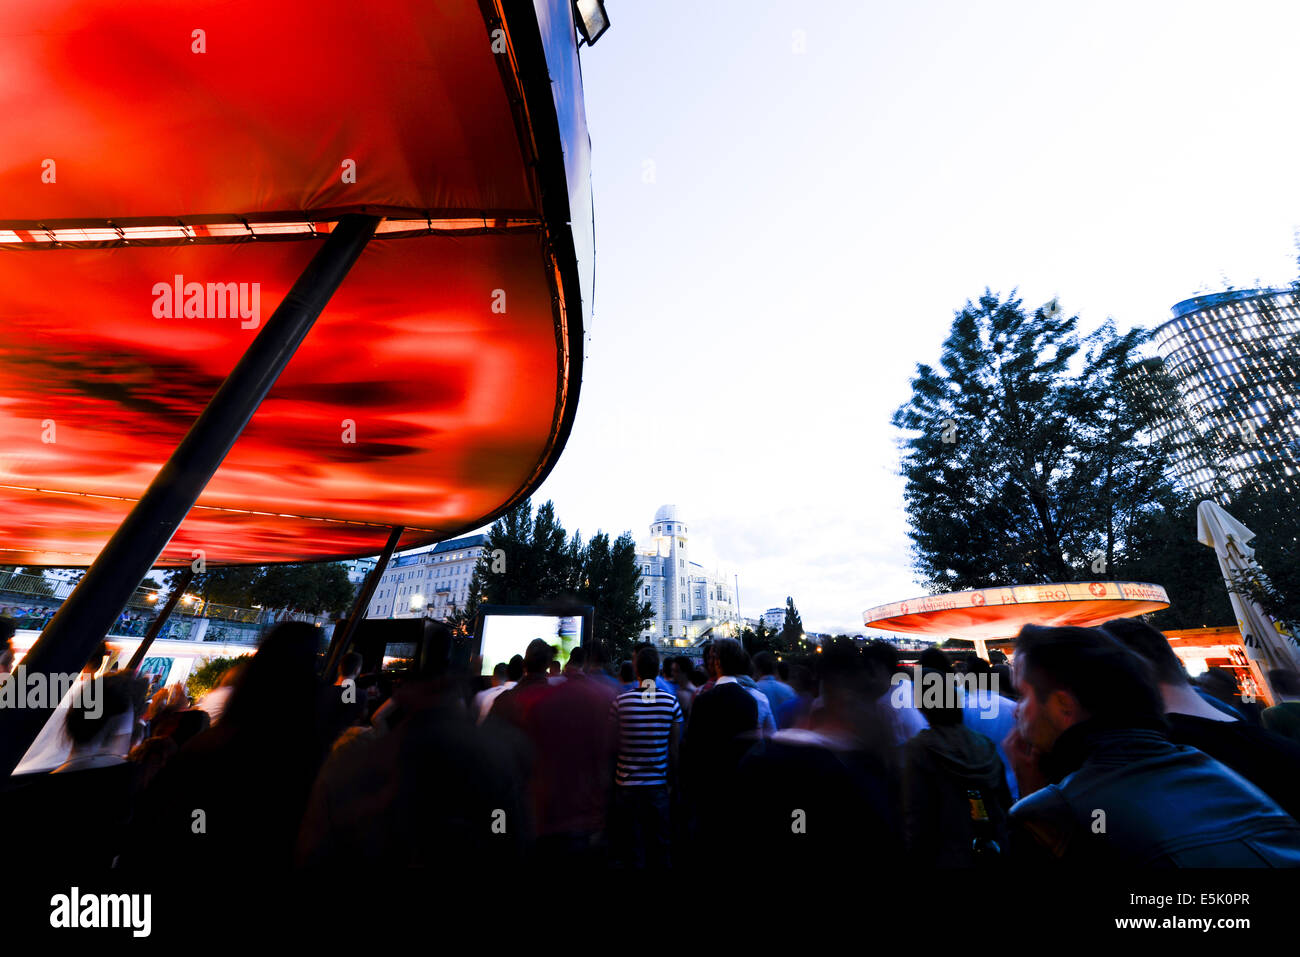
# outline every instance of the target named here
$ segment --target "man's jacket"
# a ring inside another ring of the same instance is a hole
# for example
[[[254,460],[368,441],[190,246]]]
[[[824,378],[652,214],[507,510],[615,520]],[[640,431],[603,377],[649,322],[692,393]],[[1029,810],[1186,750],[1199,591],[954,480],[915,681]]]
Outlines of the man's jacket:
[[[1264,793],[1240,775],[1196,749],[1171,743],[1157,725],[1120,727],[1091,720],[1067,728],[1045,760],[1044,769],[1053,783],[1021,799],[1011,809],[1014,848],[1022,858],[1055,860],[1076,867],[1300,867],[1300,825]]]

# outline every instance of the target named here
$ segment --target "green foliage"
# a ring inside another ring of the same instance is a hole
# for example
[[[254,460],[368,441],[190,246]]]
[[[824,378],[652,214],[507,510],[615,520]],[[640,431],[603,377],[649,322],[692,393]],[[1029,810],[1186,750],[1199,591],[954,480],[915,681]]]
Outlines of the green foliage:
[[[214,567],[195,577],[188,590],[209,602],[245,607],[259,606],[309,614],[339,614],[348,610],[355,594],[355,586],[348,580],[346,566],[340,563],[304,563],[298,564],[259,566],[232,566]],[[175,587],[181,573],[179,569],[164,573],[168,588]]]
[[[779,637],[777,650],[793,649],[802,640],[804,632],[804,626],[792,598],[788,596],[784,621]]]
[[[1077,335],[1077,317],[1068,317],[1052,304],[1028,313],[1013,296],[1003,301],[988,291],[957,313],[938,368],[919,364],[910,401],[894,413],[894,426],[914,434],[903,441],[902,473],[916,569],[932,592],[1012,584],[1109,578],[1134,553],[1140,527],[1163,505],[1177,500],[1169,470],[1170,450],[1145,435],[1146,400],[1122,385],[1147,334],[1139,329],[1120,335],[1110,322],[1088,337]]]
[[[528,499],[502,516],[489,530],[484,551],[472,575],[465,610],[453,618],[453,627],[465,633],[472,627],[481,604],[533,605],[557,602],[575,602],[594,606],[594,639],[605,647],[614,661],[629,656],[640,632],[653,618],[649,605],[640,599],[641,578],[632,535],[627,531],[611,542],[607,533],[597,533],[584,546],[578,532],[568,537],[549,500],[534,512]]]
[[[234,657],[214,657],[205,659],[196,667],[192,670],[186,680],[186,690],[192,700],[196,701],[217,685],[227,670],[244,656]]]

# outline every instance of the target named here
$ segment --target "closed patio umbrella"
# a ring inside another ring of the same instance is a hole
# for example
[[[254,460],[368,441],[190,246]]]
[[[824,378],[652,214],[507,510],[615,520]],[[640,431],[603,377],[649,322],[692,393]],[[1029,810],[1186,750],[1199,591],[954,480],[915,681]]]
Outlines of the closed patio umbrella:
[[[1206,500],[1198,506],[1197,540],[1215,550],[1225,581],[1229,586],[1229,597],[1249,658],[1257,662],[1263,671],[1280,668],[1300,671],[1300,652],[1293,634],[1281,631],[1273,619],[1253,597],[1240,593],[1232,587],[1234,578],[1261,576],[1262,572],[1254,557],[1254,550],[1249,545],[1255,534],[1215,502]]]

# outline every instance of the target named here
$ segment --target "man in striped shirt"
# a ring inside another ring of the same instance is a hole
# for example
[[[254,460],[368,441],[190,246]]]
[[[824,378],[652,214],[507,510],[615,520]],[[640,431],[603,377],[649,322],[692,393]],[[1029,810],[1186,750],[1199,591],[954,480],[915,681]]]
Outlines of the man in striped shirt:
[[[682,714],[677,698],[660,690],[655,681],[660,665],[659,652],[651,645],[637,651],[635,665],[639,686],[618,695],[610,705],[610,721],[616,747],[615,793],[610,822],[615,863],[622,866],[640,867],[667,867],[669,863],[669,786],[675,783]]]

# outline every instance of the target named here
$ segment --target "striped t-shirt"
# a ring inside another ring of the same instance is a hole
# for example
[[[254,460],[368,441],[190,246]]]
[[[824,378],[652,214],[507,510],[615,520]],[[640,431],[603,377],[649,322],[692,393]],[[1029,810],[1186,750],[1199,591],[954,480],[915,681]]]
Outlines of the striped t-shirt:
[[[638,689],[621,692],[611,703],[610,718],[618,723],[618,746],[616,780],[619,785],[667,785],[669,739],[673,723],[683,721],[682,712],[676,696],[655,688]]]

